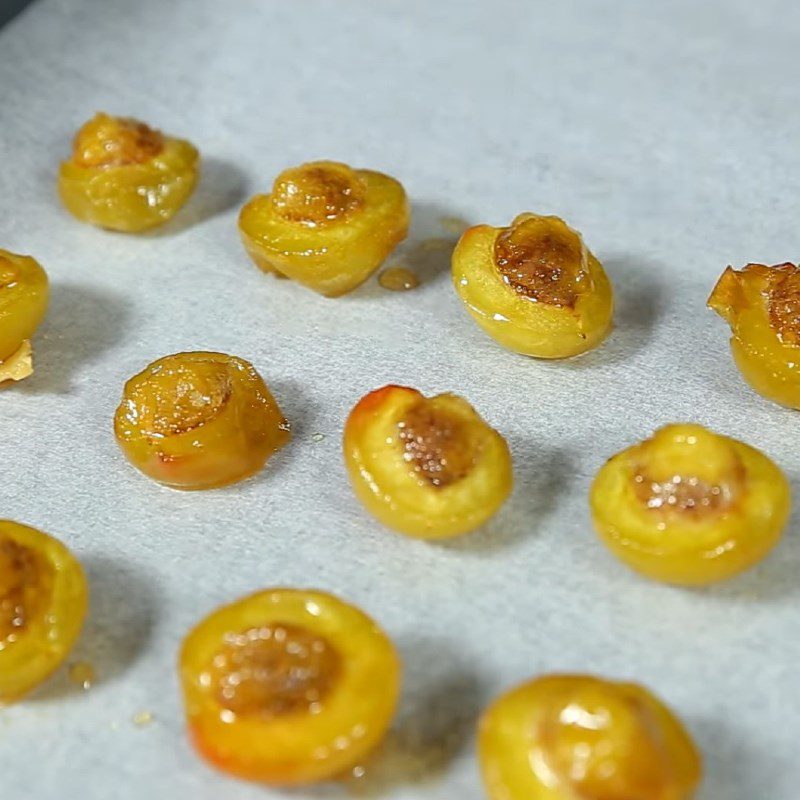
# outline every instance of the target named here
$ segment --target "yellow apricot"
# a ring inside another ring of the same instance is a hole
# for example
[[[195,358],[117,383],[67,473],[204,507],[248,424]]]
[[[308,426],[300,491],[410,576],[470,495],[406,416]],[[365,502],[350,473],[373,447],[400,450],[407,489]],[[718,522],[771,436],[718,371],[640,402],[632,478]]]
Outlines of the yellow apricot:
[[[456,291],[474,320],[496,341],[510,349],[529,356],[552,359],[574,356],[596,347],[607,335],[612,324],[613,302],[611,285],[600,263],[586,247],[580,235],[558,217],[526,213],[518,215],[509,227],[498,229],[485,224],[470,228],[461,237],[452,255],[452,277]]]
[[[245,248],[257,266],[266,271],[290,278],[326,296],[333,297],[347,293],[365,281],[407,235],[409,223],[409,205],[402,184],[387,175],[369,170],[355,170],[343,163],[318,161],[287,169],[276,178],[270,194],[254,196],[242,209],[239,219],[240,234]]]
[[[289,426],[261,377],[251,364],[239,358],[218,353],[193,352],[176,354],[157,360],[127,382],[115,418],[116,438],[126,456],[134,466],[152,479],[176,489],[200,489],[215,488],[241,480],[259,471],[271,454],[284,445],[289,437]]]
[[[684,424],[664,426],[650,439],[626,449],[608,461],[597,474],[591,490],[591,506],[594,523],[601,540],[626,564],[648,577],[673,584],[702,585],[726,579],[762,560],[778,541],[790,512],[790,488],[779,468],[761,452],[741,442],[714,433],[698,425]]]
[[[15,701],[48,678],[67,657],[81,630],[87,607],[87,588],[85,576],[77,560],[61,542],[36,529],[6,520],[0,520],[0,705]]]
[[[383,738],[397,707],[401,666],[394,646],[377,624],[358,609],[329,594],[313,590],[267,589],[217,610],[195,627],[183,643],[179,663],[188,724],[194,745],[204,758],[223,770],[243,778],[273,785],[306,784],[336,777],[358,764]]]
[[[187,141],[166,136],[137,120],[114,117],[99,113],[80,129],[75,138],[71,157],[61,164],[58,185],[63,204],[79,220],[105,228],[125,232],[139,232],[165,223],[185,204],[195,188],[199,171],[199,155],[197,149]]]
[[[503,695],[485,712],[479,727],[479,752],[484,781],[490,800],[689,800],[700,780],[701,764],[698,752],[682,724],[660,700],[640,685],[610,681],[587,675],[550,675],[531,681]]]
[[[49,287],[46,273],[36,260],[29,256],[18,255],[0,248],[0,384],[6,380],[19,380],[30,375],[33,371],[31,353],[30,340],[45,315],[49,300]]]
[[[466,401],[450,393],[427,398],[413,388],[389,385],[368,394],[354,407],[346,423],[343,443],[345,464],[355,493],[370,513],[388,527],[414,537],[429,539],[447,538],[474,530],[495,514],[511,492],[513,481],[511,457],[505,440],[498,432],[489,427]]]
[[[728,267],[720,278],[708,300],[708,305],[728,322],[732,330],[731,347],[735,362],[746,381],[762,396],[788,407],[800,409],[800,267],[786,263],[770,267],[760,264],[748,264],[741,271]]]

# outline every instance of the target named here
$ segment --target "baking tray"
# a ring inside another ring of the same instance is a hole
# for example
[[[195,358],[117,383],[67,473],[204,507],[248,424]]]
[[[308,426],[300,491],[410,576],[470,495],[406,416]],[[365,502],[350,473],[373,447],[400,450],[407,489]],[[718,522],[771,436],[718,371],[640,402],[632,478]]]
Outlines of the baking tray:
[[[176,798],[250,800],[283,796],[217,775],[194,756],[184,735],[175,664],[180,638],[204,613],[233,598],[268,585],[316,586],[343,595],[375,616],[397,641],[407,668],[401,712],[387,748],[357,787],[301,790],[291,797],[334,797],[356,791],[397,800],[479,800],[482,796],[473,749],[475,716],[492,696],[529,676],[552,670],[584,670],[642,681],[663,696],[686,721],[707,757],[701,800],[797,800],[800,636],[797,517],[776,553],[747,575],[711,590],[685,591],[646,582],[621,567],[593,538],[587,507],[588,483],[605,458],[671,420],[695,420],[764,449],[796,480],[800,472],[796,415],[760,399],[742,383],[729,356],[725,324],[703,308],[706,296],[724,265],[797,258],[800,220],[800,86],[796,80],[800,7],[774,0],[513,2],[304,0],[219,3],[215,0],[40,0],[0,32],[0,224],[3,247],[36,255],[52,277],[52,308],[36,343],[37,373],[0,395],[0,513],[63,537],[89,567],[92,613],[74,659],[93,663],[99,680],[85,693],[62,672],[34,696],[0,714],[0,796],[5,800]],[[509,439],[518,477],[512,500],[483,531],[443,546],[392,535],[366,516],[349,492],[339,451],[343,419],[362,393],[388,382],[461,393]],[[469,320],[450,287],[446,254],[415,249],[426,238],[453,236],[453,219],[503,224],[524,209],[564,215],[604,262],[617,291],[616,331],[602,348],[570,363],[541,363],[502,351]],[[294,426],[294,440],[257,478],[227,489],[189,495],[158,487],[127,466],[113,439],[110,422],[125,379],[158,356],[186,349],[222,350],[248,358],[259,368]],[[259,273],[243,254],[235,226],[238,207],[286,166],[322,156],[382,170],[402,178],[414,203],[411,238],[396,259],[411,262],[424,281],[418,290],[397,296],[373,282],[334,301]],[[202,185],[186,210],[160,231],[140,237],[115,235],[80,224],[61,210],[54,190],[57,167],[77,126],[96,110],[136,116],[197,143],[205,159]]]

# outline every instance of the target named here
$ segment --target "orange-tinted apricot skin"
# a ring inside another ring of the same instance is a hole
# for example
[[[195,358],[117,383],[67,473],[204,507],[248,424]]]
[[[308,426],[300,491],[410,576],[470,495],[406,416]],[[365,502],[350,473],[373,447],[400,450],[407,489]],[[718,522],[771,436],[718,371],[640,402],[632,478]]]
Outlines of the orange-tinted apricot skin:
[[[584,675],[548,675],[526,683],[500,697],[485,711],[479,726],[479,755],[484,782],[489,800],[690,800],[701,778],[701,760],[697,749],[680,721],[659,699],[641,686]],[[581,731],[581,714],[588,712],[588,727]]]
[[[202,351],[168,356],[150,364],[145,370],[128,381],[115,417],[115,436],[123,452],[132,465],[153,480],[175,489],[194,490],[218,488],[247,478],[261,470],[269,457],[288,441],[290,434],[289,425],[261,377],[250,363],[233,356]],[[150,382],[156,387],[158,369],[189,364],[194,360],[209,361],[225,366],[231,378],[233,390],[229,402],[217,417],[198,427],[173,435],[158,436],[143,430],[137,419],[131,398],[135,386]]]
[[[358,287],[380,266],[399,243],[405,239],[409,228],[410,208],[403,186],[392,177],[370,170],[352,170],[344,165],[332,165],[352,171],[356,179],[364,184],[364,198],[360,206],[331,221],[311,226],[283,217],[273,201],[273,195],[256,195],[242,209],[239,219],[239,229],[244,247],[256,265],[266,272],[290,278],[327,297],[340,296]]]
[[[191,631],[182,645],[179,668],[191,741],[198,752],[207,762],[236,777],[273,786],[292,787],[338,778],[362,761],[382,740],[395,713],[399,694],[401,667],[395,647],[375,622],[358,609],[329,594],[320,591],[276,588],[259,592],[215,611]],[[229,634],[267,624],[280,624],[302,627],[324,638],[337,650],[342,668],[316,714],[297,712],[271,717],[226,715],[204,674]]]
[[[611,331],[613,314],[613,291],[609,280],[601,264],[586,247],[579,235],[558,218],[521,213],[510,227],[498,228],[487,225],[479,225],[468,229],[461,237],[452,255],[452,279],[455,290],[476,323],[493,339],[510,350],[533,357],[547,359],[561,359],[579,355],[598,346]],[[515,289],[505,280],[497,262],[497,242],[518,224],[532,217],[552,222],[569,230],[579,243],[585,258],[581,288],[572,303],[551,305],[546,302],[536,302]]]
[[[673,425],[662,429],[651,439],[620,452],[603,466],[593,482],[590,500],[595,527],[601,540],[620,560],[644,576],[674,585],[701,586],[729,579],[761,561],[778,542],[788,519],[791,505],[791,491],[787,480],[779,468],[761,452],[741,442],[709,432],[699,426]],[[688,513],[662,512],[647,505],[637,493],[636,475],[642,464],[641,455],[643,446],[651,447],[658,438],[671,431],[692,433],[696,428],[702,435],[714,437],[740,474],[733,499],[723,509]]]
[[[371,392],[361,399],[351,412],[346,423],[343,440],[344,460],[353,490],[366,509],[387,527],[415,538],[442,539],[467,533],[481,526],[496,513],[508,497],[513,487],[513,467],[507,444],[498,432],[490,428],[464,400],[453,395],[425,398],[418,390],[405,386],[389,385]],[[461,424],[467,426],[479,444],[474,464],[465,476],[448,485],[435,486],[414,470],[402,445],[398,427],[406,412],[421,402],[439,404],[446,413],[452,413]]]
[[[189,141],[163,136],[163,146],[153,154],[149,150],[143,153],[141,162],[128,161],[120,164],[94,165],[77,153],[61,164],[58,181],[58,190],[63,204],[71,214],[80,220],[99,227],[120,232],[137,233],[156,227],[168,221],[184,205],[195,189],[199,175],[199,153]]]
[[[4,361],[18,351],[21,345],[32,337],[45,315],[49,300],[49,287],[46,273],[36,260],[29,256],[19,255],[0,248],[0,331],[0,362]]]
[[[780,291],[779,282],[788,275],[795,279],[800,268],[788,263],[772,267],[760,264],[749,264],[740,271],[728,267],[720,278],[708,300],[708,306],[728,322],[732,333],[730,342],[733,358],[740,372],[748,384],[763,397],[790,408],[800,410],[800,346],[795,337],[782,335],[770,310],[771,298],[776,290]],[[800,317],[800,298],[788,298],[794,300],[795,312]]]
[[[0,642],[0,706],[17,701],[47,679],[66,659],[80,633],[87,610],[88,594],[86,578],[78,561],[61,542],[36,529],[9,520],[0,520],[0,542],[7,540],[30,551],[47,572],[47,579],[41,582],[48,594],[37,606],[38,613],[31,619],[27,619],[15,641]],[[0,586],[0,603],[6,588]]]

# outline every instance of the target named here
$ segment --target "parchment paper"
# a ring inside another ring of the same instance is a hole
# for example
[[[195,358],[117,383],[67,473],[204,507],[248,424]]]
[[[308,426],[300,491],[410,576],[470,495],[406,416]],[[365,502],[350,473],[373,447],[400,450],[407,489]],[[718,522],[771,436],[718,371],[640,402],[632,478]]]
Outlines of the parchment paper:
[[[5,800],[267,799],[284,795],[222,777],[197,760],[185,738],[174,662],[183,633],[215,606],[269,585],[313,586],[337,592],[370,612],[398,642],[407,667],[402,709],[385,756],[369,768],[363,791],[394,800],[481,800],[473,744],[477,711],[499,692],[542,671],[584,670],[644,682],[668,701],[685,720],[707,757],[701,800],[797,800],[800,781],[800,643],[797,516],[774,556],[740,579],[702,592],[667,588],[631,575],[593,539],[587,505],[588,483],[606,458],[669,421],[695,420],[760,447],[798,480],[798,415],[768,403],[744,386],[729,356],[727,327],[703,305],[724,265],[795,260],[800,252],[798,6],[786,0],[719,0],[522,2],[261,0],[40,0],[0,32],[0,245],[37,256],[52,278],[52,309],[35,343],[37,373],[26,383],[0,393],[0,515],[45,529],[66,541],[89,568],[93,610],[74,658],[94,664],[98,682],[85,694],[62,672],[29,700],[0,712],[0,797]],[[518,480],[512,500],[484,532],[442,546],[413,541],[383,529],[363,512],[347,487],[340,454],[342,421],[360,395],[389,381],[462,394],[511,441]],[[610,273],[618,298],[615,332],[601,349],[571,363],[541,363],[502,350],[471,322],[451,289],[446,254],[414,252],[423,239],[453,235],[445,217],[503,225],[523,209],[560,214],[579,230]],[[294,426],[294,441],[254,480],[220,491],[184,494],[159,487],[128,467],[114,441],[110,423],[125,380],[157,357],[186,349],[215,349],[246,357],[262,372]],[[424,281],[417,291],[393,295],[373,282],[335,302],[259,273],[242,251],[235,224],[239,206],[287,165],[330,157],[397,175],[413,197],[413,235],[394,261],[409,261]],[[76,127],[97,110],[138,117],[197,144],[205,162],[201,188],[181,215],[152,236],[115,235],[78,223],[59,206],[54,177]],[[305,799],[348,794],[334,787],[291,794]]]

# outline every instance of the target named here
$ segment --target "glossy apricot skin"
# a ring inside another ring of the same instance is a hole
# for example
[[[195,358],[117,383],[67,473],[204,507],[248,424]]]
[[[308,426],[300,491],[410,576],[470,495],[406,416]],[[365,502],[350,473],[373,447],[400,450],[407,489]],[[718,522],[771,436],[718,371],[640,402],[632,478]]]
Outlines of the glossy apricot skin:
[[[506,228],[481,225],[469,228],[461,237],[452,255],[452,278],[456,292],[475,321],[489,336],[508,349],[532,357],[547,359],[562,359],[578,355],[598,346],[608,334],[612,325],[613,309],[613,294],[611,285],[601,264],[585,246],[580,236],[559,218],[526,213],[520,215]],[[499,237],[532,219],[541,225],[541,237],[547,237],[549,229],[555,236],[572,237],[581,254],[577,262],[569,266],[574,271],[576,296],[573,302],[560,305],[536,301],[511,287],[505,279],[496,262],[496,249]]]
[[[4,375],[3,367],[9,365],[12,359],[26,347],[45,315],[49,300],[49,287],[47,275],[38,262],[30,256],[19,255],[0,248],[0,383],[6,378],[17,379],[13,374]],[[19,377],[24,377],[31,373],[33,368],[27,368]]]
[[[392,642],[373,620],[355,607],[327,593],[311,590],[277,588],[262,591],[216,610],[189,633],[181,648],[179,668],[189,729],[194,746],[205,759],[222,770],[242,778],[278,786],[303,785],[337,777],[357,764],[382,741],[396,710],[401,678],[401,663]],[[221,706],[208,672],[216,655],[232,633],[277,624],[300,628],[324,638],[337,652],[340,666],[335,682],[314,714],[301,709],[278,715],[234,714]]]
[[[701,757],[683,725],[661,701],[640,685],[611,681],[587,675],[548,675],[526,683],[497,699],[484,714],[479,725],[479,755],[484,782],[489,800],[690,800],[701,777]]]
[[[35,561],[39,585],[24,589],[36,603],[32,614],[23,612],[26,621],[12,638],[0,636],[0,706],[16,701],[47,679],[65,660],[79,636],[87,610],[88,593],[85,575],[77,559],[60,541],[34,528],[6,520],[0,520],[0,551],[7,545],[22,548]],[[7,614],[12,583],[18,576],[3,570],[11,565],[3,560],[4,553],[0,552],[0,612]]]
[[[620,452],[601,468],[592,485],[590,501],[595,528],[602,542],[629,567],[652,579],[678,585],[704,585],[727,579],[761,561],[779,540],[789,515],[791,502],[789,482],[778,467],[763,453],[741,442],[714,433],[698,425],[681,424],[663,427],[650,439]],[[716,492],[699,501],[694,508],[675,508],[641,496],[642,486],[653,480],[657,486],[677,487],[670,476],[679,475],[684,485],[699,480],[702,485],[717,487]]]
[[[759,264],[748,264],[741,271],[728,267],[720,278],[708,300],[708,306],[729,322],[732,334],[730,344],[735,363],[745,380],[757,392],[768,399],[793,409],[800,409],[800,342],[787,340],[775,326],[770,315],[771,296],[784,280],[798,280],[800,268],[789,263],[772,267]],[[793,300],[795,314],[800,319],[800,297]]]
[[[292,279],[327,297],[336,297],[352,291],[369,277],[407,235],[411,209],[402,185],[392,177],[372,170],[354,169],[335,162],[312,162],[286,172],[324,169],[342,173],[357,185],[364,198],[359,206],[330,220],[320,219],[317,223],[285,218],[274,199],[282,176],[277,178],[271,194],[256,195],[242,208],[239,219],[239,229],[244,247],[256,265],[264,271]]]
[[[385,526],[415,538],[444,539],[470,532],[488,521],[505,502],[513,489],[513,468],[509,449],[502,435],[490,427],[464,399],[448,393],[426,399],[418,390],[403,386],[389,385],[365,395],[352,410],[346,423],[343,441],[344,461],[353,490],[365,508]],[[410,410],[421,403],[452,418],[467,429],[475,444],[475,458],[466,475],[448,485],[434,486],[411,467],[400,437],[399,425]]]
[[[87,122],[76,137],[76,147],[71,157],[61,163],[58,180],[58,189],[63,204],[72,215],[84,222],[103,228],[120,232],[137,233],[159,226],[170,220],[186,202],[194,191],[199,177],[199,153],[191,143],[182,139],[164,136],[162,146],[156,153],[148,149],[141,153],[141,160],[128,159],[126,163],[98,163],[82,158],[79,145],[86,132],[101,125],[111,128],[112,137],[114,123],[135,123],[99,114],[95,118]]]
[[[171,488],[187,490],[217,488],[246,478],[261,470],[269,457],[289,440],[290,427],[261,377],[248,361],[225,354],[201,351],[176,354],[157,360],[127,382],[115,418],[115,437],[131,464],[150,478]],[[205,417],[200,406],[195,419],[185,419],[187,398],[191,404],[191,391],[198,392],[198,398],[208,394],[208,383],[201,383],[202,375],[210,375],[223,387],[225,396],[220,406],[209,406]],[[182,397],[175,396],[176,381],[183,384]]]

